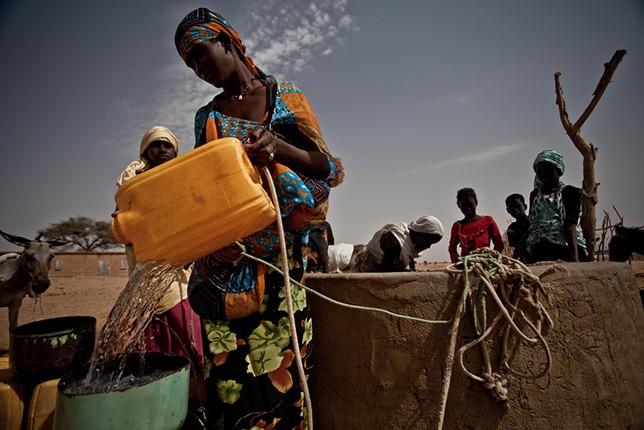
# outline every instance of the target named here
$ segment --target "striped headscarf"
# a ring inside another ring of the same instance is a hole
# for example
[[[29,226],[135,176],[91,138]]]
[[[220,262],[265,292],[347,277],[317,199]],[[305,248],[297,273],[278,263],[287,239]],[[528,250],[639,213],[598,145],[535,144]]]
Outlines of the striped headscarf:
[[[261,73],[254,63],[250,56],[245,55],[246,49],[238,33],[228,22],[223,16],[206,8],[198,8],[186,15],[178,26],[175,35],[175,46],[180,56],[186,61],[190,49],[198,45],[206,43],[213,40],[222,33],[225,33],[241,54],[242,60],[246,66],[255,76],[259,76]]]
[[[565,171],[565,166],[563,156],[559,153],[553,150],[544,150],[538,154],[534,161],[533,168],[536,173],[536,168],[537,164],[544,161],[553,164],[559,170],[561,175],[563,175]]]

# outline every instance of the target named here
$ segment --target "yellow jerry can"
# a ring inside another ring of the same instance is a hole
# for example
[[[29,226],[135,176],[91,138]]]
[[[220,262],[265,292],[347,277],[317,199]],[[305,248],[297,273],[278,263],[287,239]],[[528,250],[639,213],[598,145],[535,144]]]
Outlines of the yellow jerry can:
[[[23,396],[25,388],[22,384],[18,383],[12,376],[9,366],[8,356],[4,356],[0,358],[0,429],[7,430],[20,430],[23,416],[24,407]]]
[[[57,386],[60,379],[55,379],[40,383],[34,388],[29,405],[26,430],[52,430],[54,427],[54,418],[57,395]]]
[[[139,175],[124,184],[115,195],[117,210],[112,223],[112,229],[118,241],[133,245],[138,262],[162,260],[178,264],[189,263],[266,227],[275,221],[276,214],[274,206],[263,187],[259,173],[249,160],[240,141],[233,137],[215,140]]]

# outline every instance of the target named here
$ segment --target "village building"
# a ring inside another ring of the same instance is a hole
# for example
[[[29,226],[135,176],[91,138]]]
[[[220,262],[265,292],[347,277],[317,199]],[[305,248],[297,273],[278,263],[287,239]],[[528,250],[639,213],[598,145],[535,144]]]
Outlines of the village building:
[[[71,277],[94,276],[109,276],[128,277],[128,267],[126,257],[124,251],[86,252],[78,251],[57,251],[50,267],[49,277]],[[1,255],[7,252],[0,252]]]

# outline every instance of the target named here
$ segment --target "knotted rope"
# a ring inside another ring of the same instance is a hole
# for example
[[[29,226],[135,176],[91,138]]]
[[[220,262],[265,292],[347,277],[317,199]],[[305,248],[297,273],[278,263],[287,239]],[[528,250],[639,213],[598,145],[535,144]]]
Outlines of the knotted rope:
[[[507,386],[507,375],[511,374],[521,378],[537,379],[549,373],[552,359],[550,350],[542,332],[553,327],[554,323],[542,302],[542,298],[548,299],[548,293],[540,280],[555,272],[567,272],[564,266],[554,265],[549,268],[539,277],[532,273],[526,265],[515,259],[508,257],[488,248],[482,248],[469,255],[459,258],[459,262],[448,266],[446,271],[459,277],[463,286],[451,328],[440,400],[438,430],[443,426],[460,321],[468,309],[478,337],[460,348],[457,357],[460,367],[467,376],[482,383],[494,398],[507,408],[508,391]],[[542,348],[545,353],[546,361],[544,368],[534,373],[521,373],[510,366],[509,339],[513,332],[517,338],[516,348],[521,340]],[[482,374],[478,375],[467,369],[464,363],[464,356],[467,351],[476,345],[480,346],[484,364]],[[486,340],[499,327],[503,327],[505,323],[498,365],[494,369]],[[498,313],[487,326],[487,307],[486,298],[489,293],[498,308]],[[517,322],[524,327],[528,327],[532,337],[520,328]]]

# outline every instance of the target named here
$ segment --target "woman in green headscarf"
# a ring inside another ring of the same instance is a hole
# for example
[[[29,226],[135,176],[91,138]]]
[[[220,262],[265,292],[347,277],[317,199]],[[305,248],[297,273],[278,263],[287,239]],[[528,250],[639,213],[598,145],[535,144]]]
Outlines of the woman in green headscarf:
[[[576,187],[563,184],[560,179],[565,170],[563,156],[554,150],[544,150],[538,154],[533,164],[533,168],[536,174],[534,190],[530,193],[530,208],[529,212],[530,228],[526,241],[528,262],[560,260],[569,261],[584,261],[586,257],[586,245],[578,225],[581,212],[581,190]]]

